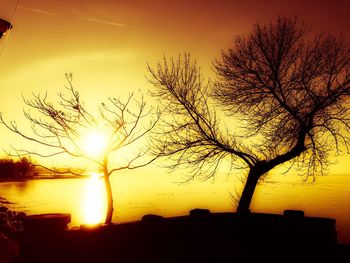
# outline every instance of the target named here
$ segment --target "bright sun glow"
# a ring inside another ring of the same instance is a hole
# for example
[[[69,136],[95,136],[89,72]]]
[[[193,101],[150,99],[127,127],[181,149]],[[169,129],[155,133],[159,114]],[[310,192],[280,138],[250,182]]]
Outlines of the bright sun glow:
[[[107,147],[107,139],[106,135],[101,132],[97,131],[93,131],[95,132],[90,132],[85,138],[83,143],[84,145],[84,149],[85,153],[89,155],[89,156],[98,157],[102,155],[106,149]]]

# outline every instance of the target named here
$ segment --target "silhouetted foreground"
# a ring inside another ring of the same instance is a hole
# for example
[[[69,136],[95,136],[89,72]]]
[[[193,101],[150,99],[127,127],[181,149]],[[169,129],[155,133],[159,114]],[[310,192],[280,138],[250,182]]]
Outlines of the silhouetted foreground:
[[[28,217],[24,224],[24,231],[21,237],[21,254],[18,262],[248,262],[252,259],[263,259],[282,262],[323,259],[328,259],[332,262],[340,262],[349,258],[349,247],[337,245],[335,219],[324,218],[304,217],[303,211],[285,211],[285,215],[279,215],[252,213],[245,216],[240,216],[234,213],[211,213],[207,210],[196,209],[191,211],[189,216],[184,216],[169,218],[153,215],[145,215],[141,221],[113,225],[83,226],[79,228],[66,230],[66,227],[70,220],[70,214],[45,215]]]

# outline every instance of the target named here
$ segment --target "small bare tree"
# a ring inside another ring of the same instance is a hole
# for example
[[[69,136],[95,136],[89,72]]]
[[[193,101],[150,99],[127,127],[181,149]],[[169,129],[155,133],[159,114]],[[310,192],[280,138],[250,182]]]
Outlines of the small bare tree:
[[[188,54],[176,60],[165,60],[154,69],[150,67],[151,81],[155,87],[154,95],[160,97],[160,106],[164,116],[157,132],[164,136],[155,136],[155,151],[173,160],[171,168],[185,165],[194,168],[193,176],[203,173],[210,177],[215,175],[221,161],[228,156],[233,163],[247,171],[244,187],[238,203],[237,212],[247,213],[257,184],[271,169],[286,162],[292,165],[296,165],[308,176],[314,176],[324,172],[329,162],[328,155],[332,153],[339,154],[343,151],[349,151],[349,112],[348,101],[350,93],[350,50],[343,38],[320,34],[314,37],[307,36],[308,30],[306,26],[298,23],[296,18],[279,18],[276,23],[267,25],[256,24],[249,35],[237,37],[232,48],[222,52],[221,59],[214,61],[214,69],[218,77],[217,81],[205,83],[196,64],[192,62]],[[224,130],[215,105],[227,116],[232,118],[232,123],[224,123],[231,128]]]
[[[110,177],[114,172],[127,169],[131,170],[148,165],[157,157],[147,156],[148,148],[143,147],[135,151],[129,147],[134,146],[152,130],[156,123],[158,118],[152,116],[151,108],[147,109],[143,96],[138,101],[131,93],[125,102],[116,98],[109,98],[107,102],[101,103],[97,114],[93,114],[89,111],[81,100],[79,93],[75,90],[72,81],[72,75],[67,73],[66,77],[68,85],[65,88],[65,92],[59,93],[57,103],[49,102],[47,94],[33,94],[33,99],[28,99],[24,98],[24,102],[29,108],[24,114],[25,118],[30,122],[32,132],[29,134],[19,129],[15,121],[9,122],[5,121],[2,114],[0,116],[0,123],[11,131],[28,140],[46,148],[46,150],[29,150],[24,148],[18,149],[14,149],[17,156],[25,156],[29,155],[45,158],[55,157],[63,155],[74,158],[80,158],[85,159],[97,165],[103,174],[107,197],[107,211],[105,223],[110,224],[112,220],[113,210],[113,198]],[[88,154],[80,142],[84,132],[101,128],[100,123],[107,127],[108,136],[106,146],[101,155],[95,156]],[[127,156],[119,156],[118,161],[110,163],[111,155],[122,151],[125,155],[124,149],[129,149]],[[44,167],[58,173],[71,173],[72,169],[52,168]]]

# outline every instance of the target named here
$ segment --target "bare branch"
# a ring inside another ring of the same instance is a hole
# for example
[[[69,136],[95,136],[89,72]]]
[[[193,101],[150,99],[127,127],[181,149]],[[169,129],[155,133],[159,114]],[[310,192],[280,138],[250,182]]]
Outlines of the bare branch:
[[[250,34],[236,38],[231,48],[226,51],[222,51],[221,58],[214,62],[214,70],[217,76],[217,81],[205,83],[195,62],[191,62],[190,55],[186,54],[178,59],[165,59],[154,68],[148,66],[151,77],[149,81],[154,85],[153,96],[158,97],[162,116],[159,127],[154,133],[154,141],[155,153],[159,153],[170,160],[171,164],[166,166],[172,169],[182,166],[192,168],[190,179],[204,172],[205,178],[213,177],[223,159],[229,157],[247,172],[246,181],[238,209],[247,212],[256,186],[270,170],[283,163],[294,165],[307,176],[314,177],[325,172],[330,163],[328,157],[330,153],[339,154],[350,149],[350,113],[348,103],[350,92],[350,48],[342,37],[320,34],[312,38],[307,36],[310,30],[296,18],[278,18],[276,22],[266,25],[256,24]],[[219,116],[232,117],[232,123],[219,123]],[[222,115],[217,111],[222,109]],[[221,131],[226,128],[226,133]]]
[[[103,171],[108,198],[108,210],[106,218],[106,223],[111,223],[113,208],[112,192],[109,180],[110,175],[116,171],[128,169],[134,169],[146,166],[159,157],[157,156],[145,158],[149,150],[141,147],[138,153],[126,156],[126,164],[112,163],[110,159],[113,153],[118,152],[123,148],[130,148],[147,135],[156,125],[160,116],[152,114],[152,108],[147,109],[144,98],[141,94],[141,99],[136,99],[132,93],[124,102],[118,98],[109,98],[106,102],[102,102],[97,114],[93,115],[85,106],[81,99],[78,91],[74,88],[71,74],[66,74],[67,85],[63,91],[57,94],[58,99],[54,102],[50,101],[47,93],[41,94],[32,94],[32,98],[28,99],[22,95],[24,102],[28,109],[24,111],[24,116],[31,126],[31,132],[26,133],[19,129],[14,121],[6,122],[0,113],[0,122],[9,130],[27,140],[43,147],[43,149],[34,150],[20,149],[13,148],[17,156],[34,156],[44,158],[56,158],[64,155],[68,157],[81,158],[98,165],[98,169]],[[91,156],[85,152],[81,144],[83,134],[101,128],[101,126],[107,126],[108,138],[108,144],[103,153],[99,156]],[[44,164],[37,165],[49,171],[62,174],[69,173],[76,174],[71,169],[53,168],[46,167]]]

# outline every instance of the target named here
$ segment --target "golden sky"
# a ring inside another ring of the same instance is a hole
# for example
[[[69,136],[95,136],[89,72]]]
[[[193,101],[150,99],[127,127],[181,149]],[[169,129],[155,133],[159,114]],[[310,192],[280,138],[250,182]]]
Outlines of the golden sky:
[[[238,1],[234,0],[198,1],[189,1],[183,0],[173,1],[155,0],[151,1],[83,0],[0,0],[0,17],[13,23],[13,29],[0,40],[0,81],[1,97],[0,110],[10,119],[23,120],[21,94],[28,96],[34,91],[49,91],[53,96],[65,85],[64,73],[73,72],[75,85],[87,102],[93,104],[106,98],[124,96],[130,91],[138,89],[145,91],[151,87],[145,78],[147,61],[152,65],[164,55],[172,56],[189,50],[193,57],[197,58],[205,73],[210,72],[211,62],[219,56],[221,49],[229,47],[235,35],[249,32],[254,22],[269,22],[275,20],[278,15],[298,15],[300,19],[315,30],[331,31],[337,33],[341,32],[350,40],[350,17],[348,13],[350,9],[350,2],[346,0],[296,0],[290,1],[268,0],[264,1],[256,0]],[[0,127],[0,149],[7,148],[9,143],[21,143],[15,135]],[[339,165],[333,167],[333,172],[350,172],[346,164],[350,162],[350,157],[343,157]]]

